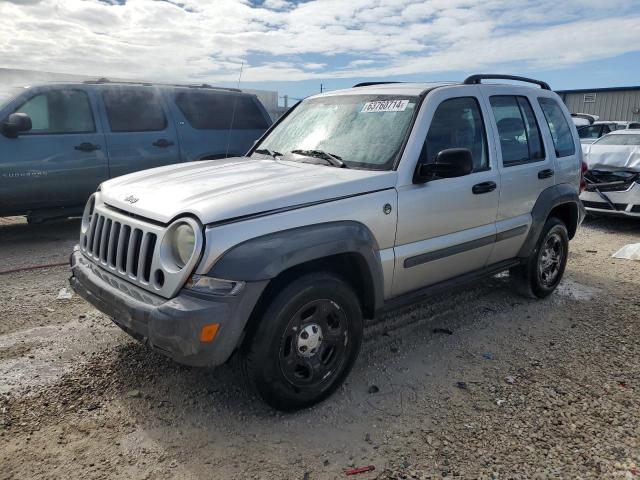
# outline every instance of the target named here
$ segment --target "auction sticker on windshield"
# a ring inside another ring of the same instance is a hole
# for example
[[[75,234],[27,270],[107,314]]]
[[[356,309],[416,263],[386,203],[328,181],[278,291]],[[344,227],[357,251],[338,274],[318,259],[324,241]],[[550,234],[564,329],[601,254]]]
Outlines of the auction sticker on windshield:
[[[378,112],[398,112],[405,111],[408,105],[409,101],[408,99],[401,100],[400,98],[395,100],[373,101],[365,103],[361,111],[361,112],[365,113]]]

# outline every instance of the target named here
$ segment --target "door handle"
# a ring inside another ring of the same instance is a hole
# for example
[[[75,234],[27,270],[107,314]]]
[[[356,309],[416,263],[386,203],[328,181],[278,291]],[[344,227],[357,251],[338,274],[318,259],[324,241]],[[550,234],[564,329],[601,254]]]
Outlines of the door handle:
[[[552,177],[554,174],[554,170],[552,169],[546,169],[539,171],[537,176],[538,176],[539,179],[544,179]]]
[[[158,147],[162,148],[166,148],[170,146],[174,145],[174,142],[166,140],[167,139],[162,138],[152,143],[152,145]]]
[[[77,150],[84,152],[90,152],[101,149],[100,145],[93,144],[86,142],[81,143],[81,144],[74,147]]]
[[[496,183],[492,181],[486,181],[488,182],[484,182],[474,185],[472,189],[473,194],[481,194],[490,192],[496,189],[497,187]]]

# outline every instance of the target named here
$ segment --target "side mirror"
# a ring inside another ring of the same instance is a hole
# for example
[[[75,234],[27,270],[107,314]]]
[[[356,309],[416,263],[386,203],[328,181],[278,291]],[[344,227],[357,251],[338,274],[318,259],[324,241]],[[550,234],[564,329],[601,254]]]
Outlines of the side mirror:
[[[31,130],[32,126],[32,122],[30,117],[24,113],[13,113],[8,116],[6,120],[0,124],[1,130],[4,135],[10,138],[16,138],[19,133]]]
[[[471,150],[464,148],[453,148],[440,151],[437,155],[434,163],[423,163],[418,165],[414,179],[414,183],[423,183],[438,178],[451,178],[463,176],[470,174],[473,170],[473,160]]]

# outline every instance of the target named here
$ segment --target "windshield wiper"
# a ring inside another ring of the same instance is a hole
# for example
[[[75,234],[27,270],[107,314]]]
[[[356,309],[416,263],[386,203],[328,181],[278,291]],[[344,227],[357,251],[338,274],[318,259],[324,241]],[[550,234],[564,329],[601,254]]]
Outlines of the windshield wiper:
[[[297,149],[290,152],[296,154],[321,159],[326,161],[332,166],[340,168],[348,168],[345,162],[339,156],[332,154],[319,150],[309,150]]]
[[[264,155],[268,155],[274,158],[275,160],[279,156],[283,156],[283,154],[279,152],[270,150],[268,149],[258,149],[253,152],[256,153]]]

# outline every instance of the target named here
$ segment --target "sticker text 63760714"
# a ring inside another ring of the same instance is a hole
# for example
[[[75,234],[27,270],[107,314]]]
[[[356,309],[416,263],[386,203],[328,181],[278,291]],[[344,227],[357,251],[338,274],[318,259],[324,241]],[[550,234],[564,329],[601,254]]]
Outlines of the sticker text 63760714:
[[[383,112],[400,112],[406,110],[408,105],[409,101],[408,99],[396,99],[392,100],[387,100],[366,102],[363,107],[361,111],[362,113]]]

